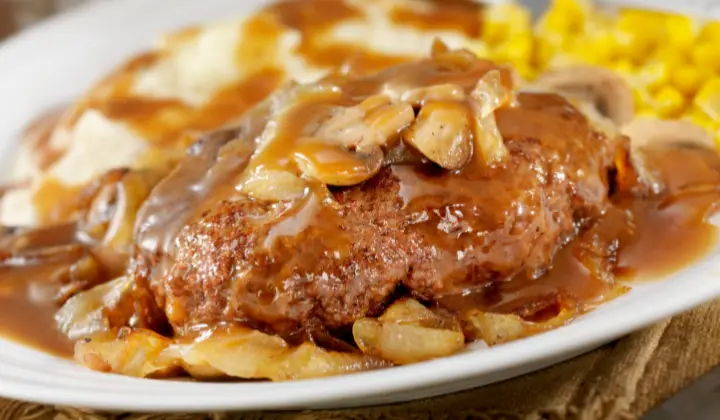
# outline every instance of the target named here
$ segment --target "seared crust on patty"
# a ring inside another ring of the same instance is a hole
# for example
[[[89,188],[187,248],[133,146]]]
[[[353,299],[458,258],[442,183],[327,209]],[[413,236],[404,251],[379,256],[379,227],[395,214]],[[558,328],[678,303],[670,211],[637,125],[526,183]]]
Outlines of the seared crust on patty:
[[[401,286],[420,299],[431,299],[501,281],[522,271],[538,275],[548,268],[556,251],[576,235],[589,216],[601,214],[608,201],[608,176],[613,154],[612,142],[591,128],[584,116],[563,99],[555,95],[521,94],[519,107],[496,111],[496,118],[510,156],[502,165],[455,173],[441,171],[433,165],[390,165],[364,184],[327,191],[327,195],[311,193],[299,201],[271,203],[244,197],[221,201],[179,233],[167,272],[152,281],[155,295],[179,333],[196,325],[241,322],[287,336],[344,327],[361,317],[378,313]],[[137,276],[150,271],[137,270]]]

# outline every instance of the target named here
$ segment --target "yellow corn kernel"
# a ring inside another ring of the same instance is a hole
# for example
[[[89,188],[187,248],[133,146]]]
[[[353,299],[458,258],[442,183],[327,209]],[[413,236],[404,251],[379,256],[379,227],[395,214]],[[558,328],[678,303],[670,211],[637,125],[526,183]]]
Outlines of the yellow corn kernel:
[[[615,41],[611,30],[599,28],[594,28],[586,32],[585,36],[579,38],[575,44],[575,49],[581,51],[589,57],[588,63],[600,65],[604,64],[606,65],[612,61],[616,53],[615,45]]]
[[[649,109],[654,109],[654,99],[650,92],[646,88],[633,87],[632,91],[634,97],[634,101],[636,109],[640,109],[644,108]],[[632,87],[632,82],[629,82],[631,85]]]
[[[590,13],[590,6],[587,0],[552,0],[549,8],[539,20],[536,29],[536,33],[540,36],[544,36],[548,34],[556,34],[568,36],[580,33],[584,30],[586,21]]]
[[[658,48],[652,55],[649,59],[649,61],[660,61],[666,63],[669,67],[673,69],[678,68],[688,63],[689,61],[688,55],[690,51],[686,52],[675,49],[665,48]]]
[[[666,14],[664,24],[666,37],[662,39],[661,42],[663,49],[671,49],[688,51],[692,48],[697,30],[697,24],[691,19],[685,16]]]
[[[547,64],[547,67],[551,69],[557,69],[569,66],[587,64],[595,65],[604,64],[597,62],[596,57],[593,56],[591,51],[582,49],[569,49],[558,52],[554,55]]]
[[[499,4],[491,6],[487,9],[484,19],[483,29],[481,37],[487,44],[494,46],[520,33],[526,33],[531,30],[532,18],[529,10],[520,4],[513,1],[506,1]]]
[[[697,66],[691,65],[683,65],[671,71],[671,83],[681,92],[686,95],[691,96],[695,94],[707,77],[707,73]]]
[[[590,3],[586,0],[552,0],[552,10],[560,13],[566,16],[569,24],[568,29],[572,32],[582,31],[590,10]]]
[[[652,105],[660,118],[670,118],[675,117],[681,114],[685,106],[685,99],[681,92],[672,86],[666,85],[659,89],[655,95],[654,94]]]
[[[536,26],[535,31],[539,37],[546,38],[552,35],[560,35],[562,36],[571,34],[571,30],[572,24],[567,16],[555,10],[550,10],[540,18]]]
[[[660,36],[660,29],[663,23],[660,15],[656,13],[629,9],[627,10],[621,10],[617,19],[613,36],[617,47],[618,52],[621,56],[629,59],[637,63],[641,63],[653,50]]]
[[[667,63],[660,61],[653,61],[639,68],[636,77],[638,82],[649,89],[654,89],[662,85],[667,84],[670,80],[671,71]]]
[[[493,20],[486,19],[483,24],[481,38],[483,41],[489,45],[496,45],[500,43],[508,37],[507,29],[508,30],[507,25],[502,22],[493,21]]]
[[[489,54],[492,59],[501,63],[510,63],[519,66],[523,65],[527,66],[531,61],[531,57],[533,45],[533,40],[530,34],[525,34],[512,37],[501,44],[491,48]]]
[[[700,110],[713,120],[717,121],[720,120],[720,77],[715,77],[710,79],[704,83],[695,97],[693,103],[698,110]]]
[[[533,80],[538,76],[538,72],[529,64],[521,64],[515,66],[515,69],[520,76],[521,76],[523,80],[529,81]]]
[[[691,109],[684,113],[681,117],[682,120],[687,121],[707,129],[707,130],[711,131],[714,125],[712,119],[706,114],[702,111],[694,107],[691,108]]]
[[[638,117],[645,117],[656,118],[659,116],[658,115],[654,109],[646,107],[636,109],[635,116]]]
[[[638,33],[624,29],[620,29],[616,28],[613,33],[612,37],[614,45],[613,48],[616,53],[617,57],[628,59],[637,64],[642,63],[653,49],[653,40]]]
[[[534,41],[534,47],[532,53],[532,60],[531,62],[533,66],[541,70],[546,68],[549,62],[556,52],[558,48],[552,43],[545,39],[540,37],[536,37]]]
[[[708,42],[701,42],[693,47],[691,54],[692,62],[696,65],[711,71],[715,71],[720,69],[720,48],[715,44]]]
[[[703,112],[699,110],[694,107],[690,107],[685,113],[680,116],[680,119],[684,121],[690,122],[698,126],[703,127],[709,128],[711,126],[712,120]]]
[[[635,67],[632,62],[626,59],[621,59],[611,63],[608,67],[612,70],[624,77],[631,76],[635,71]]]
[[[720,41],[720,20],[715,22],[710,22],[704,25],[701,29],[698,38],[702,41],[710,42],[715,41]]]

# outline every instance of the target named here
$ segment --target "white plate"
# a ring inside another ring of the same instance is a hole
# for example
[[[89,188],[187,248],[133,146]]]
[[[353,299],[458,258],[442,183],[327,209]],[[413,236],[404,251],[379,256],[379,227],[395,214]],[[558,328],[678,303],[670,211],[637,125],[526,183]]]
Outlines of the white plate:
[[[193,411],[343,407],[398,402],[463,390],[520,375],[569,358],[672,315],[720,296],[720,246],[705,260],[665,280],[635,287],[633,291],[561,329],[490,349],[473,348],[462,354],[430,362],[372,372],[323,379],[281,383],[198,383],[143,380],[91,372],[73,364],[0,339],[0,396],[46,403],[125,411]],[[97,3],[47,22],[13,39],[0,47],[0,156],[7,162],[22,126],[44,110],[73,99],[106,71],[139,49],[147,48],[159,32],[194,22],[240,14],[258,5],[261,1],[213,0],[118,0]]]

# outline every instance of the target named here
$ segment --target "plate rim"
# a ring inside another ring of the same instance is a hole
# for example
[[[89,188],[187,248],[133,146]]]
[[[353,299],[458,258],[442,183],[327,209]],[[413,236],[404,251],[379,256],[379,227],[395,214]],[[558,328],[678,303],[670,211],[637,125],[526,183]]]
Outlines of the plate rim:
[[[358,401],[395,393],[430,389],[455,381],[467,381],[516,369],[532,371],[546,361],[559,357],[563,359],[600,345],[720,296],[720,261],[713,261],[712,255],[720,259],[720,248],[703,260],[661,282],[670,282],[673,278],[695,274],[708,280],[702,293],[672,284],[674,300],[661,305],[638,305],[635,317],[628,320],[623,312],[591,316],[555,330],[480,352],[473,351],[427,362],[381,370],[327,378],[276,383],[189,383],[115,377],[111,380],[107,375],[76,368],[78,372],[82,371],[83,383],[90,385],[97,379],[97,389],[87,388],[80,392],[76,386],[65,387],[19,378],[12,379],[2,368],[22,374],[23,366],[14,366],[0,359],[0,396],[45,404],[86,407],[91,409],[154,412],[184,411],[286,409],[326,406],[340,406],[342,401]],[[58,38],[68,37],[67,31],[75,25],[98,14],[107,18],[125,10],[147,6],[146,0],[117,0],[90,3],[51,18],[0,43],[0,75],[21,51],[51,37]],[[24,348],[18,351],[35,351],[0,337],[0,349]],[[106,382],[127,384],[126,392],[121,395],[104,387]],[[591,312],[596,314],[631,297],[631,292]],[[154,0],[154,6],[176,4],[179,0]],[[146,398],[152,390],[166,391],[158,399]],[[623,322],[620,326],[610,327],[611,321]],[[555,340],[566,343],[558,347],[551,344]],[[490,358],[495,365],[489,368],[485,358]],[[657,288],[650,293],[661,294],[663,288]],[[262,4],[265,0],[254,0],[247,3]],[[632,299],[651,298],[633,295]],[[706,268],[707,273],[695,273]]]

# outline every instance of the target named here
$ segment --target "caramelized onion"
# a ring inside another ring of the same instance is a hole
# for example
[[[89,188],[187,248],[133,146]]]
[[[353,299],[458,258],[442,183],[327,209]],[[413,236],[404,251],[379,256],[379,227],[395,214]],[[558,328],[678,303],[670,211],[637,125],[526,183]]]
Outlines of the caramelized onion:
[[[67,335],[70,339],[75,340],[105,331],[111,328],[128,325],[133,310],[132,291],[133,283],[130,277],[121,277],[78,294],[68,299],[54,317],[60,331]]]
[[[78,227],[78,236],[84,243],[108,248],[118,252],[127,253],[133,243],[133,232],[135,221],[138,211],[152,189],[161,180],[161,174],[150,170],[139,171],[121,170],[108,172],[87,195],[87,206],[80,220]]]
[[[206,332],[194,340],[179,339],[174,341],[145,330],[106,332],[89,337],[76,345],[75,361],[91,369],[140,377],[150,377],[163,376],[181,367],[189,374],[202,379],[229,377],[248,379],[267,379],[278,381],[321,377],[368,370],[389,366],[387,362],[368,356],[356,353],[345,353],[326,350],[309,343],[304,343],[297,347],[291,347],[281,338],[242,327],[220,327]]]
[[[353,323],[353,336],[359,348],[366,354],[388,360],[398,364],[407,364],[450,355],[459,351],[464,347],[465,339],[458,323],[452,319],[444,319],[413,299],[405,299],[393,303],[378,319],[368,318],[361,318]]]
[[[508,154],[494,117],[494,111],[504,105],[508,104],[511,99],[511,93],[501,84],[501,73],[497,70],[491,70],[479,80],[471,93],[470,107],[475,119],[474,128],[475,151],[486,165],[491,165],[503,161]]]

